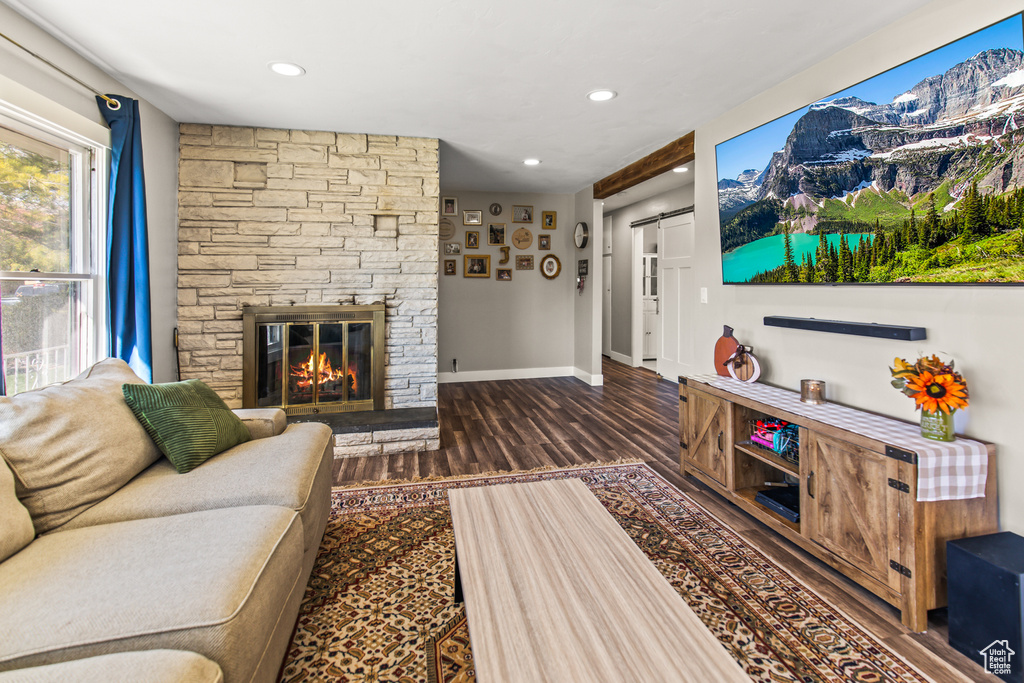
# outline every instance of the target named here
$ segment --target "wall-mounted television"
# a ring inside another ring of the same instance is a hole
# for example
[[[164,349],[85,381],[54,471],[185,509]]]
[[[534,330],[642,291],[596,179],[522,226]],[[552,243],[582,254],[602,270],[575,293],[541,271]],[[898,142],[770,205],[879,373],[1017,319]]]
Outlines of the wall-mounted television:
[[[1024,284],[1024,15],[1016,15],[717,145],[716,155],[723,280],[725,284],[996,283]]]

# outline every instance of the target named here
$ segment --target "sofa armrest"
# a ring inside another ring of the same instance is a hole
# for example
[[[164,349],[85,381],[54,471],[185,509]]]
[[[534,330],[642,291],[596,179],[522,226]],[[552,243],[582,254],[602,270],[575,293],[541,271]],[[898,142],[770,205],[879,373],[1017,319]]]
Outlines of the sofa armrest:
[[[258,439],[282,434],[287,425],[286,416],[283,410],[279,409],[236,409],[232,411],[240,418],[247,428],[252,439]]]

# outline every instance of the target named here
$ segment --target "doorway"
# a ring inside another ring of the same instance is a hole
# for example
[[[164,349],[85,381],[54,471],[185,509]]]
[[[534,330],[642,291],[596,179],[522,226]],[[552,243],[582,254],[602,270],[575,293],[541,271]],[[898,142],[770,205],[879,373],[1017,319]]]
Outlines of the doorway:
[[[656,358],[662,354],[665,332],[663,323],[667,315],[665,295],[667,284],[674,284],[680,289],[680,282],[667,283],[664,247],[658,244],[658,235],[668,224],[671,231],[675,226],[672,219],[686,213],[692,213],[694,195],[690,162],[685,173],[669,172],[611,197],[605,203],[606,248],[613,253],[604,259],[606,279],[603,288],[607,303],[602,310],[606,320],[603,336],[611,342],[603,351],[612,359],[636,367],[657,368]],[[688,310],[675,317],[690,321],[694,311]],[[685,290],[687,283],[685,276],[681,288]],[[688,334],[689,329],[684,326],[681,331]],[[672,246],[681,240],[671,239]],[[671,275],[680,275],[678,270]]]

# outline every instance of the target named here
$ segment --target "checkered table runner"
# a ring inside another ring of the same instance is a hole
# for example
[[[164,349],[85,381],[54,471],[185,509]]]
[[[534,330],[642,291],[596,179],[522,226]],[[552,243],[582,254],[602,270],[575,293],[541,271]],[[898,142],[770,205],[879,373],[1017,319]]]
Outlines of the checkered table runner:
[[[830,403],[816,405],[800,402],[798,393],[756,383],[751,384],[713,374],[690,376],[689,380],[710,385],[719,389],[780,408],[794,414],[802,416],[916,453],[918,457],[918,501],[938,501],[984,497],[987,475],[988,453],[985,444],[961,437],[952,442],[939,442],[921,437],[919,426]]]

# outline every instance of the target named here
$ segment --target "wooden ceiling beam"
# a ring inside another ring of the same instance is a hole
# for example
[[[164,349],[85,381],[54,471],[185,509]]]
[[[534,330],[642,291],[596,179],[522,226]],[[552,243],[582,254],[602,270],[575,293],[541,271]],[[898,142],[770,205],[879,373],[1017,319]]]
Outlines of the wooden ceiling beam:
[[[593,185],[593,194],[595,199],[603,199],[657,176],[676,167],[694,160],[694,132],[691,132],[618,171],[600,180]]]

